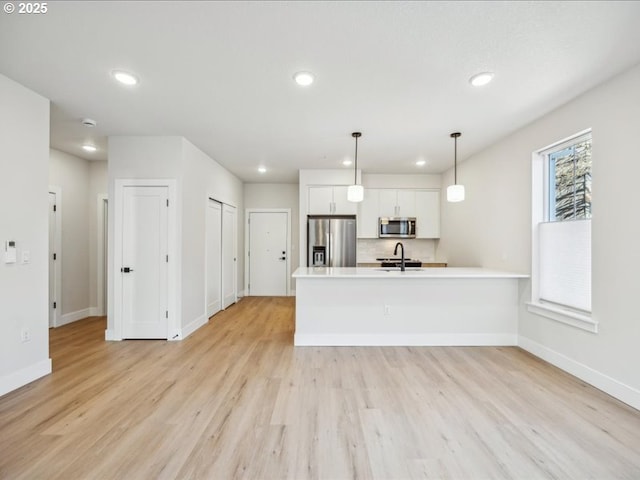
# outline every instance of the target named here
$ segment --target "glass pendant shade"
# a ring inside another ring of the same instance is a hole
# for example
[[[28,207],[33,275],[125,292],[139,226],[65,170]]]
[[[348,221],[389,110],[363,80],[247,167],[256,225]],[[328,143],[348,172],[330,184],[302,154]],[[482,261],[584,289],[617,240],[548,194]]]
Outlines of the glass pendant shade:
[[[447,202],[462,202],[465,198],[465,189],[463,185],[454,184],[447,187]]]
[[[357,180],[357,172],[358,150],[358,139],[362,134],[359,132],[353,132],[351,137],[355,138],[355,153],[354,176],[354,184],[349,186],[347,192],[347,200],[351,202],[362,202],[364,197],[364,190],[362,185],[358,185]]]
[[[364,195],[364,190],[362,185],[348,185],[347,196],[348,201],[353,202],[359,202],[363,201]]]
[[[455,132],[450,134],[450,138],[454,138],[454,184],[447,187],[447,202],[462,202],[465,198],[465,190],[464,186],[457,183],[457,139],[461,136],[461,132]]]

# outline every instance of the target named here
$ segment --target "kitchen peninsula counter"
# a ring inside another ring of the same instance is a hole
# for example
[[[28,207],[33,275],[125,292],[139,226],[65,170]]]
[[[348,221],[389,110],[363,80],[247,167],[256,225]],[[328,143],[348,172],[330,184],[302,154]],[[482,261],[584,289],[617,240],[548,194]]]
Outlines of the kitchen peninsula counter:
[[[518,306],[521,279],[527,279],[527,275],[481,268],[408,268],[403,272],[392,269],[351,267],[335,268],[301,267],[293,275],[296,280],[296,322],[294,344],[323,346],[396,345],[516,345]]]

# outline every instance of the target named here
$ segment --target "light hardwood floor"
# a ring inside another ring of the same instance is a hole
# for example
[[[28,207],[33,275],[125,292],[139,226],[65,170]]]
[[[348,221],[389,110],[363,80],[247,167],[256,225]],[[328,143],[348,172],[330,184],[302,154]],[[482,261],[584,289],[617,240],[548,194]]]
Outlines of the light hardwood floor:
[[[53,374],[0,398],[0,478],[5,479],[304,479],[382,479],[429,478],[480,479],[640,479],[640,413],[519,349],[502,347],[317,347],[293,347],[293,298],[244,298],[182,342],[150,341],[104,342],[105,318],[92,318],[50,331]]]

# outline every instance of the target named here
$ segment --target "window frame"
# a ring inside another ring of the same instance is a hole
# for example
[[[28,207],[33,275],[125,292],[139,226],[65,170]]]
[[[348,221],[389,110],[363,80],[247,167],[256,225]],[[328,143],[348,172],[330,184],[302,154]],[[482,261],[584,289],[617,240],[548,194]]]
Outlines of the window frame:
[[[540,299],[540,238],[539,225],[544,222],[549,222],[551,214],[551,187],[549,157],[551,153],[583,141],[587,138],[592,137],[592,130],[589,128],[570,136],[532,153],[532,229],[532,260],[531,283],[531,301],[526,303],[528,311],[537,315],[593,333],[598,333],[598,322],[592,318],[592,313],[547,301]]]

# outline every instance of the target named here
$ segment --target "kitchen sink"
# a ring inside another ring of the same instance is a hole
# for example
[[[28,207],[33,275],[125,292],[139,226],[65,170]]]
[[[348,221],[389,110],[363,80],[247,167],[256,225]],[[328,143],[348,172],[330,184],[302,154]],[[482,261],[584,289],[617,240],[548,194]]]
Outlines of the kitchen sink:
[[[379,271],[392,272],[399,272],[401,271],[400,267],[389,267],[385,268],[376,268],[375,270]],[[420,267],[405,267],[405,271],[423,271],[424,269]]]
[[[388,268],[399,267],[401,263],[401,258],[377,258],[376,260],[381,261],[381,268]],[[421,267],[422,265],[421,260],[414,259],[405,259],[405,267]]]

